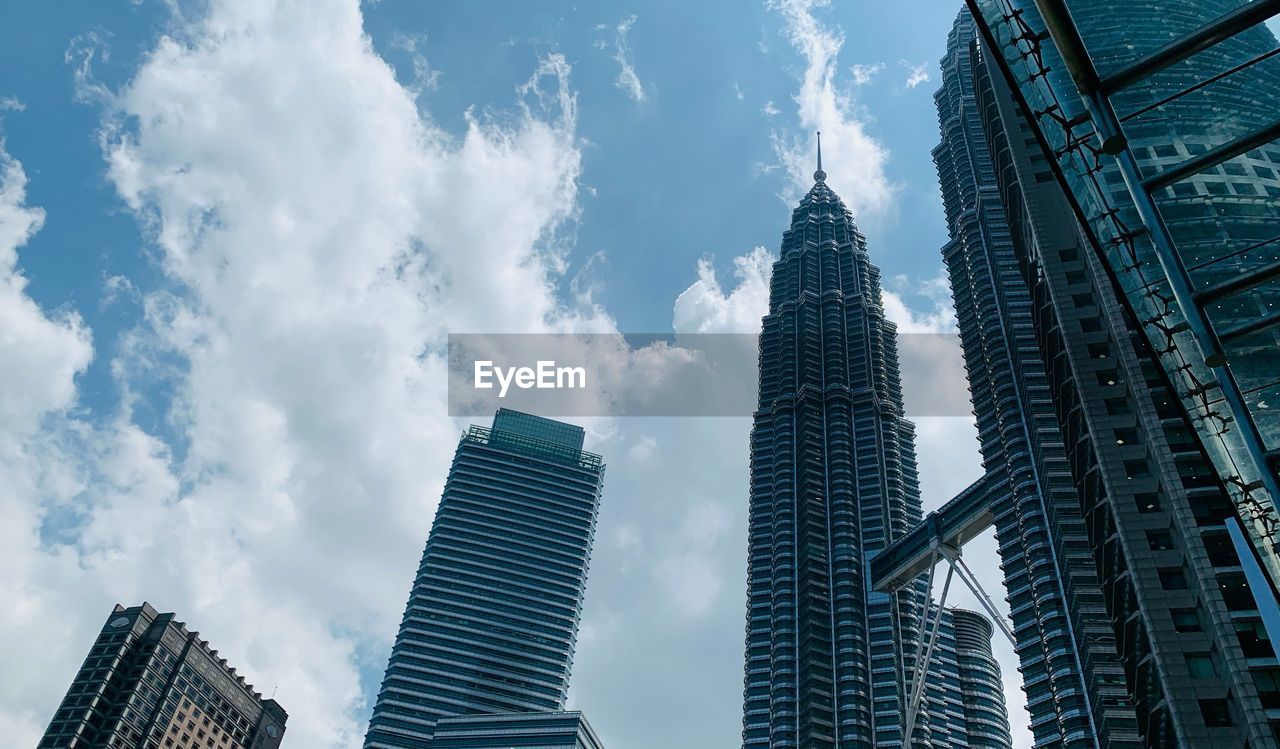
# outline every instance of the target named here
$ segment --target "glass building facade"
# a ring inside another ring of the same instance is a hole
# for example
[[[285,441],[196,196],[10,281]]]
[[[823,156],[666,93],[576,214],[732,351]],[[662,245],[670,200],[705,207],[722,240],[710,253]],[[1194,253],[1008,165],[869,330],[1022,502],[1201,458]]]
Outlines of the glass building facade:
[[[186,749],[212,747],[231,749],[273,749],[281,744],[288,716],[278,703],[259,694],[213,648],[169,613],[160,613],[145,603],[134,607],[115,606],[39,744],[38,749]]]
[[[904,416],[894,326],[883,314],[879,277],[848,209],[826,184],[820,156],[814,185],[794,211],[772,274],[769,313],[763,320],[759,357],[759,403],[751,433],[750,521],[743,741],[746,749],[852,749],[903,745],[912,671],[930,604],[925,582],[918,581],[891,595],[869,588],[866,562],[922,518],[912,425]],[[925,679],[925,704],[911,737],[912,747],[965,747],[963,700],[959,692],[954,649],[943,631],[939,656]]]
[[[970,17],[962,15],[952,33],[938,103],[944,141],[935,153],[953,238],[943,251],[950,272],[986,469],[1012,477],[1012,493],[986,492],[997,529],[1036,746],[1274,747],[1279,701],[1277,662],[1242,558],[1229,533],[1239,509],[1160,360],[1168,352],[1153,347],[1105,256],[1092,252],[1086,228],[1055,175],[1054,165]],[[1056,664],[1035,650],[1040,629],[1058,633]],[[1052,584],[1029,596],[1022,569],[1050,584],[1055,568],[1063,587],[1056,601]],[[1017,533],[1007,532],[1000,521],[1009,502],[1019,508]],[[913,533],[952,526],[945,518],[937,518]],[[1030,496],[1042,499],[1043,527]],[[957,514],[965,506],[955,502],[939,512]]]
[[[1040,138],[1093,251],[1169,380],[1170,394],[1189,416],[1191,425],[1236,508],[1230,525],[1243,557],[1256,556],[1272,600],[1265,604],[1273,635],[1280,635],[1280,609],[1275,604],[1275,586],[1280,577],[1280,518],[1276,511],[1280,449],[1280,374],[1280,148],[1276,101],[1280,100],[1280,66],[1275,35],[1258,21],[1275,9],[1242,0],[1192,0],[1174,3],[1152,0],[970,0],[1000,71],[1034,120],[1033,136]]]
[[[431,746],[438,720],[448,716],[562,711],[564,707],[605,469],[599,456],[582,450],[584,431],[579,427],[500,408],[491,428],[471,427],[461,436],[364,741],[367,749],[420,749]]]

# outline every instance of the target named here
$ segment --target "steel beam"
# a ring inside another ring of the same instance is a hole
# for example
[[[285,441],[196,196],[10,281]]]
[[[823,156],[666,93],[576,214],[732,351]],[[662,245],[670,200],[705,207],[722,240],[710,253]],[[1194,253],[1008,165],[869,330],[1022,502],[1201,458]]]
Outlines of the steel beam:
[[[1215,147],[1200,155],[1189,159],[1171,168],[1164,170],[1142,180],[1142,187],[1150,193],[1169,186],[1280,138],[1280,119],[1259,130]]]
[[[1100,81],[1102,90],[1108,94],[1112,94],[1188,58],[1280,13],[1280,0],[1253,0],[1219,17],[1199,29],[1170,42],[1137,61],[1107,76]]]
[[[1195,294],[1196,301],[1202,306],[1207,306],[1234,295],[1260,286],[1280,277],[1280,260],[1243,275],[1234,277],[1216,285],[1199,290]]]
[[[1280,312],[1278,312],[1255,320],[1251,322],[1236,328],[1230,329],[1221,334],[1221,340],[1225,343],[1230,343],[1247,336],[1280,324]]]

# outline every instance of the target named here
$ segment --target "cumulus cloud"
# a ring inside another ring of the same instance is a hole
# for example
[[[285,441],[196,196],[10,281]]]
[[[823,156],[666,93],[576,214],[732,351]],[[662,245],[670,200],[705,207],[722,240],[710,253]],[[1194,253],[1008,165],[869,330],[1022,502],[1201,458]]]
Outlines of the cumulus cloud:
[[[103,292],[115,302],[140,304],[145,322],[126,334],[112,368],[124,396],[120,414],[89,414],[78,408],[74,378],[92,359],[91,335],[74,311],[42,311],[25,294],[15,250],[40,226],[41,212],[24,204],[25,175],[4,156],[0,219],[0,359],[20,364],[0,371],[0,471],[6,478],[0,589],[10,604],[0,618],[0,639],[29,646],[0,654],[0,672],[25,674],[0,686],[0,734],[20,745],[34,745],[111,603],[148,600],[191,621],[259,688],[272,689],[291,712],[290,742],[311,747],[358,747],[365,715],[363,672],[380,672],[458,432],[444,412],[444,331],[611,330],[613,322],[591,302],[565,302],[554,291],[567,263],[560,231],[575,219],[581,160],[569,66],[561,55],[547,55],[497,118],[469,113],[464,134],[452,138],[418,112],[414,86],[403,87],[367,42],[357,0],[311,2],[230,0],[209,5],[199,17],[173,16],[171,34],[160,38],[125,85],[112,90],[92,78],[99,47],[71,54],[82,97],[103,106],[102,147],[110,180],[152,244],[164,281],[149,289],[118,279]],[[129,403],[158,396],[168,431],[150,435],[131,420]]]
[[[771,99],[765,103],[761,109],[762,114],[769,118],[775,117],[776,115],[780,114],[780,110],[776,108],[773,101]]]
[[[768,5],[782,14],[786,38],[805,61],[799,92],[794,96],[801,133],[775,131],[772,136],[775,154],[789,176],[788,194],[782,196],[790,204],[812,185],[816,148],[814,131],[822,131],[824,168],[828,174],[827,181],[857,215],[879,215],[889,210],[895,189],[884,172],[888,150],[867,132],[867,116],[859,109],[852,95],[849,83],[857,84],[857,74],[846,84],[837,77],[837,59],[845,41],[843,33],[815,16],[816,11],[829,5],[829,0],[770,0]]]
[[[697,265],[697,280],[681,293],[674,304],[673,327],[679,333],[754,333],[760,331],[761,319],[768,309],[769,279],[771,275],[773,259],[769,251],[762,247],[756,247],[749,253],[733,258],[736,286],[727,292],[720,285],[711,259],[703,258]]]
[[[920,85],[929,81],[930,77],[927,63],[913,64],[905,60],[900,60],[899,64],[907,70],[907,76],[905,83],[906,88],[913,89]]]
[[[623,90],[635,101],[642,102],[647,98],[647,94],[640,80],[635,68],[628,38],[631,29],[637,20],[637,16],[631,15],[617,25],[614,47],[614,59],[621,68],[614,85]]]
[[[951,298],[949,281],[944,273],[933,278],[914,283],[905,275],[894,276],[881,291],[886,317],[897,324],[899,334],[944,334],[957,332],[955,313]],[[931,306],[922,310],[909,305],[904,298],[904,294],[914,295],[928,301]]]
[[[75,377],[86,369],[92,357],[91,335],[77,314],[69,311],[53,312],[40,308],[26,292],[27,281],[18,265],[18,250],[42,227],[44,211],[26,204],[27,177],[21,165],[8,154],[0,140],[0,362],[0,472],[5,488],[0,494],[0,592],[7,604],[0,611],[0,641],[11,643],[43,642],[55,649],[70,629],[60,611],[51,618],[44,617],[57,594],[41,583],[49,567],[58,565],[57,559],[41,548],[46,516],[79,489],[80,476],[61,459],[61,440],[77,440],[74,429],[55,437],[46,428],[75,420],[69,415],[76,402]],[[0,734],[20,745],[34,745],[46,726],[53,704],[31,701],[26,679],[5,678],[0,683]],[[25,647],[6,648],[0,658],[5,674],[39,674],[48,670],[50,650]]]

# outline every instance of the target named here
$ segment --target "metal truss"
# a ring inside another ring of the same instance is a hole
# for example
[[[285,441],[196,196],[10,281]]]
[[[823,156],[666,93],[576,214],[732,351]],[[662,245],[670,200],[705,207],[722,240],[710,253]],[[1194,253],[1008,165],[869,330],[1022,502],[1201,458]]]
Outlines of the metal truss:
[[[910,694],[908,702],[904,730],[903,747],[909,746],[919,714],[927,682],[927,677],[941,627],[941,622],[953,578],[958,577],[976,597],[986,613],[1016,649],[1012,629],[974,574],[961,558],[960,548],[940,542],[935,538],[929,556],[926,589],[931,595],[939,561],[947,561],[947,569],[939,599],[932,611],[926,611],[926,622],[915,645],[915,652],[920,653],[920,645],[924,646],[923,652],[915,659],[907,685]]]

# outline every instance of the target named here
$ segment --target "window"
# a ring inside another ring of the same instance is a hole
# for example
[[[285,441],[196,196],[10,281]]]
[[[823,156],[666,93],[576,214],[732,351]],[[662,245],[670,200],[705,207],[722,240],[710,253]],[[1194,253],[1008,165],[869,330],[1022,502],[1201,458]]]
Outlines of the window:
[[[1268,658],[1273,656],[1274,652],[1265,629],[1260,620],[1239,620],[1234,622],[1238,641],[1246,658]]]
[[[1199,702],[1204,722],[1207,727],[1229,727],[1234,725],[1227,700],[1223,699],[1206,699]]]
[[[1143,492],[1141,493],[1135,493],[1134,498],[1139,512],[1144,513],[1161,512],[1161,505],[1159,495],[1154,492]]]
[[[1171,610],[1171,615],[1175,631],[1182,633],[1202,632],[1202,628],[1196,608],[1175,608]]]
[[[1125,460],[1123,464],[1126,478],[1131,480],[1137,478],[1142,478],[1150,475],[1149,465],[1145,459],[1134,459],[1130,460]]]
[[[1273,669],[1266,670],[1252,670],[1254,681],[1264,708],[1269,709],[1280,707],[1280,671]]]
[[[1114,432],[1115,441],[1117,445],[1134,445],[1139,444],[1139,438],[1137,430],[1133,428],[1116,428]]]
[[[1096,373],[1099,386],[1111,386],[1119,383],[1119,375],[1117,370],[1113,369],[1100,370]]]
[[[1189,672],[1192,678],[1213,678],[1217,676],[1217,672],[1212,659],[1209,653],[1188,653],[1185,657]]]
[[[1188,588],[1185,572],[1181,567],[1170,567],[1168,568],[1162,568],[1158,570],[1162,588],[1166,590],[1184,590]]]
[[[1218,576],[1219,587],[1225,603],[1229,611],[1238,611],[1257,610],[1257,605],[1243,573],[1229,573]]]
[[[1157,551],[1170,550],[1175,548],[1172,533],[1167,530],[1148,530],[1146,533],[1150,550]]]

